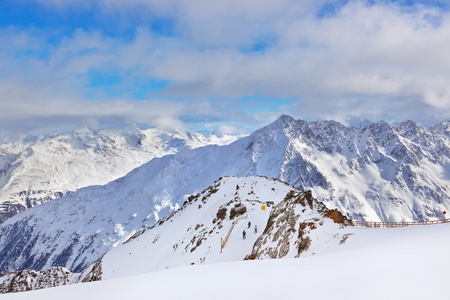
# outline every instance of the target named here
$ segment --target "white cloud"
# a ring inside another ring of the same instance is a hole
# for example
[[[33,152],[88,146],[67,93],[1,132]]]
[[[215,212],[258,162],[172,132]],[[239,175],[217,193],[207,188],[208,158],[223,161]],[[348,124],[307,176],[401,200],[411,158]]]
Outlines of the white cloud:
[[[421,5],[405,7],[385,1],[369,4],[364,1],[351,1],[340,6],[336,13],[318,19],[317,14],[325,1],[296,1],[292,0],[266,1],[247,0],[215,1],[198,0],[186,1],[103,0],[99,2],[86,1],[80,9],[100,9],[101,13],[113,15],[120,14],[120,18],[168,18],[173,22],[174,34],[169,37],[154,33],[145,26],[136,27],[134,40],[126,40],[109,36],[100,30],[77,29],[58,44],[48,43],[46,33],[38,30],[11,28],[0,31],[0,41],[3,46],[0,50],[0,116],[3,124],[21,123],[24,118],[32,119],[53,118],[64,115],[66,119],[91,118],[121,122],[134,122],[157,126],[180,127],[188,114],[196,122],[209,115],[205,122],[228,122],[238,120],[247,124],[259,124],[256,115],[245,119],[241,103],[231,100],[257,94],[270,97],[299,99],[295,105],[283,105],[279,110],[307,119],[333,118],[344,122],[350,115],[374,120],[413,119],[429,125],[450,118],[450,92],[447,86],[450,78],[450,14],[446,11]],[[121,80],[114,88],[131,91],[129,95],[123,95],[101,100],[89,100],[87,95],[101,95],[105,88],[90,86],[92,72],[117,75]],[[160,92],[155,92],[158,99],[170,96],[171,101],[133,100],[133,83],[149,79],[168,81],[168,86]],[[44,3],[58,10],[77,7],[78,1],[52,0]],[[270,45],[261,52],[250,51],[251,46],[266,39]],[[209,98],[228,99],[210,103]],[[276,116],[280,111],[268,112]]]
[[[217,126],[213,133],[219,137],[223,137],[225,135],[241,134],[242,133],[240,129],[237,127],[232,125],[226,124],[219,124],[221,125]]]

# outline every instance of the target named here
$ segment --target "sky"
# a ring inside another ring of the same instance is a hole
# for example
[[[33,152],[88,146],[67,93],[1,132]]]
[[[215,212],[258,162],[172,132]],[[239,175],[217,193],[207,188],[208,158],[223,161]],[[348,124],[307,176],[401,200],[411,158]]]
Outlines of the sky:
[[[424,126],[432,126],[450,119],[450,5],[447,1],[383,0],[159,0],[1,0],[0,6],[0,136],[68,131],[86,123],[93,128],[122,127],[135,123],[141,128],[157,127],[161,128],[236,134],[247,133],[274,120],[283,113],[306,121],[335,120],[345,125],[358,125],[362,118],[374,121],[383,120],[389,123],[413,120]]]

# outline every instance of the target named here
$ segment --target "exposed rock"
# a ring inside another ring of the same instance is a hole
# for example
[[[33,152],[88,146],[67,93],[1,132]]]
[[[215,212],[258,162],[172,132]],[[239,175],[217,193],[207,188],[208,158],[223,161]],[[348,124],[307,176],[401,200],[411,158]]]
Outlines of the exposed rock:
[[[217,220],[221,220],[225,219],[227,211],[227,208],[225,207],[221,207],[218,211],[216,215],[216,219],[214,219],[214,224]]]
[[[81,277],[81,282],[87,282],[100,281],[102,278],[102,267],[101,263],[102,261],[101,259],[91,266],[93,267],[89,267],[84,271],[82,272]]]
[[[9,272],[0,277],[0,294],[19,292],[54,287],[78,282],[81,274],[74,274],[68,269],[61,267],[53,267],[43,271],[26,270],[15,272]]]
[[[98,281],[102,279],[102,274],[101,259],[98,262],[88,267],[81,273],[74,273],[63,267],[54,267],[42,271],[28,270],[24,270],[16,272],[8,272],[4,274],[0,273],[0,294],[20,292],[54,287],[83,282],[87,282]]]
[[[332,219],[335,223],[348,225],[349,223],[349,222],[348,218],[344,216],[341,212],[336,209],[331,209],[333,210],[329,210],[325,213],[325,217]]]
[[[247,208],[243,205],[240,203],[238,203],[234,206],[236,207],[231,208],[230,213],[230,219],[232,219],[238,216],[245,214],[247,212]]]
[[[345,227],[347,219],[337,210],[328,210],[325,205],[314,199],[309,191],[305,192],[296,192],[292,191],[288,193],[283,201],[273,207],[265,229],[262,235],[258,238],[253,247],[252,253],[245,258],[246,259],[280,258],[285,257],[297,257],[306,252],[314,245],[321,246],[319,243],[327,243],[331,241],[338,244],[342,244],[349,237],[345,233],[340,235],[340,231],[345,230]],[[322,230],[322,226],[329,218],[334,222],[329,224],[327,230],[321,237],[321,241],[315,240],[311,237],[311,233],[316,230]],[[339,226],[334,225],[338,222]]]

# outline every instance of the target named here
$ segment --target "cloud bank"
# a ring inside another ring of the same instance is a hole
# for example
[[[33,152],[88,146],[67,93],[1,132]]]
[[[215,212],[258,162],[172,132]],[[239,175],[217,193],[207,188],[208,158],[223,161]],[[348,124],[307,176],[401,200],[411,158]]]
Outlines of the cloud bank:
[[[102,126],[117,126],[128,123],[138,123],[148,126],[198,129],[204,124],[216,124],[218,133],[232,132],[235,125],[251,130],[266,123],[283,112],[305,120],[334,119],[347,124],[354,117],[393,122],[411,119],[428,126],[450,119],[450,15],[445,3],[421,1],[407,5],[401,1],[290,1],[243,0],[217,1],[196,0],[188,1],[170,0],[166,1],[138,0],[127,1],[109,0],[83,2],[67,0],[37,1],[19,1],[22,10],[31,4],[40,6],[47,14],[62,18],[72,11],[90,16],[90,24],[62,23],[66,29],[9,24],[0,30],[0,95],[0,126],[4,132],[25,131],[39,127],[68,126],[93,118]]]

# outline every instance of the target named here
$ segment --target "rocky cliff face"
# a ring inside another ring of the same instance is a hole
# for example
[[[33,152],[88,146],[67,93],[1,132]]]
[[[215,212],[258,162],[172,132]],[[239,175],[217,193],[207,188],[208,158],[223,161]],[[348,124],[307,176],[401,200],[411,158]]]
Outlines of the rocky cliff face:
[[[302,255],[314,254],[317,250],[344,243],[350,234],[346,226],[350,224],[350,220],[345,217],[337,210],[330,210],[323,204],[314,199],[309,191],[305,192],[298,192],[292,191],[287,195],[283,201],[276,205],[272,209],[266,226],[261,236],[259,236],[253,246],[252,253],[245,258],[251,260],[255,259],[293,257],[298,257]]]

